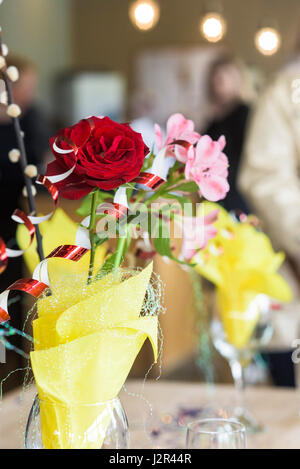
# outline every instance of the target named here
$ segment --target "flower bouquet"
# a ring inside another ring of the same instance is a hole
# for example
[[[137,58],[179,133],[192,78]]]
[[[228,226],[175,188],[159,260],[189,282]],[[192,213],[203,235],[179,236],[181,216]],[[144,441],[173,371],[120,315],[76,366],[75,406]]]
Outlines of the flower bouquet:
[[[217,215],[215,211],[204,218],[194,216],[190,196],[197,192],[210,200],[218,200],[226,195],[229,188],[227,181],[227,158],[223,152],[226,140],[222,137],[216,142],[195,132],[193,122],[176,113],[167,122],[167,136],[164,141],[158,125],[155,129],[158,151],[156,155],[146,147],[141,136],[127,124],[119,124],[106,117],[90,117],[69,128],[63,129],[49,140],[55,160],[48,165],[46,175],[38,177],[36,181],[46,187],[54,203],[54,212],[45,216],[29,215],[18,211],[12,216],[19,225],[17,237],[21,251],[13,252],[2,242],[5,264],[10,256],[23,254],[33,277],[19,280],[0,295],[0,318],[4,325],[9,319],[7,301],[9,292],[15,289],[30,293],[37,301],[37,317],[33,322],[34,349],[31,353],[31,363],[38,391],[38,397],[31,412],[26,439],[26,447],[61,448],[96,448],[107,447],[107,437],[116,447],[125,446],[127,441],[116,437],[115,415],[118,407],[117,396],[146,338],[151,341],[156,362],[159,297],[151,282],[152,262],[142,271],[124,269],[124,260],[133,238],[141,238],[143,244],[138,254],[149,260],[158,253],[184,265],[190,259],[189,242],[192,233],[195,249],[202,249],[216,232],[212,225]],[[84,217],[78,227],[57,206],[59,197],[82,200],[77,213]],[[177,237],[185,236],[181,255],[176,258],[171,243],[171,220],[178,231]],[[109,251],[107,243],[110,238],[117,238],[115,249]],[[126,418],[122,418],[122,434],[126,433]]]

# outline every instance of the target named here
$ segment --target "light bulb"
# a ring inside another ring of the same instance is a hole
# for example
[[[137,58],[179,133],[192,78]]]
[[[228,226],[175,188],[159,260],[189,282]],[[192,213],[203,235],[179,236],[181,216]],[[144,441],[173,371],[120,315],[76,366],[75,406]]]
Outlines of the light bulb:
[[[264,55],[272,55],[276,53],[279,49],[281,44],[281,38],[279,32],[274,28],[268,27],[264,27],[257,32],[255,36],[255,44],[258,51]]]
[[[208,13],[200,20],[200,31],[206,40],[210,42],[216,42],[220,41],[223,37],[226,31],[226,23],[224,19],[220,14],[216,13]]]
[[[130,18],[134,25],[139,29],[144,30],[148,30],[153,28],[157,23],[159,19],[160,11],[159,5],[153,0],[138,0],[131,4],[129,12]]]

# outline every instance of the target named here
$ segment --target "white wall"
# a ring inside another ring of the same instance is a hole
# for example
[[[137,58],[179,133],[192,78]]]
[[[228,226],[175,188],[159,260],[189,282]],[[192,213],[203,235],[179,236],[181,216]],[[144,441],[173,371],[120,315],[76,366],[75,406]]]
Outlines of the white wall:
[[[53,79],[58,71],[65,69],[70,65],[71,47],[70,31],[71,27],[71,15],[70,6],[71,0],[4,0],[0,8],[0,22],[3,32],[3,42],[7,44],[10,50],[15,53],[22,54],[35,62],[39,69],[40,75],[39,99],[49,113],[53,111],[52,98],[52,93]]]

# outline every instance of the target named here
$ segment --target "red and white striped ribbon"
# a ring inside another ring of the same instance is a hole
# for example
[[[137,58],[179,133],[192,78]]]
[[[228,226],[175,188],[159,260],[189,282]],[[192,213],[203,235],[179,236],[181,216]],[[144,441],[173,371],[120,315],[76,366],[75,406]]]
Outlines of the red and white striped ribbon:
[[[42,296],[44,292],[50,288],[50,284],[48,276],[47,263],[50,258],[62,258],[74,261],[78,261],[89,249],[74,245],[62,245],[57,248],[48,255],[47,258],[40,262],[35,271],[32,278],[19,279],[10,286],[2,293],[0,295],[0,325],[10,319],[8,312],[8,298],[10,291],[16,290],[24,292],[32,296],[37,299]],[[46,269],[43,268],[44,265]]]
[[[54,208],[53,211],[44,216],[35,216],[27,215],[22,211],[18,209],[15,210],[11,218],[17,223],[24,224],[28,231],[30,238],[29,244],[27,248],[23,250],[19,250],[7,248],[6,244],[2,238],[0,238],[0,275],[6,269],[8,262],[8,258],[18,257],[24,254],[25,252],[33,242],[36,229],[34,225],[37,225],[49,219],[53,214],[57,206],[58,202],[58,197],[59,193],[55,186],[44,176],[39,176],[36,180],[37,183],[43,185],[47,189],[51,196],[54,204]]]

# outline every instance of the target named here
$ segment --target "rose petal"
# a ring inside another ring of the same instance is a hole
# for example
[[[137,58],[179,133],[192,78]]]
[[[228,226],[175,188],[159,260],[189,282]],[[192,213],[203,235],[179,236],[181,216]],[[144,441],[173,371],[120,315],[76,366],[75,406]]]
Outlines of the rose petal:
[[[83,197],[89,193],[93,190],[93,187],[92,187],[84,182],[80,182],[77,184],[73,184],[71,183],[63,186],[59,189],[59,193],[61,197],[71,200],[77,200]]]

